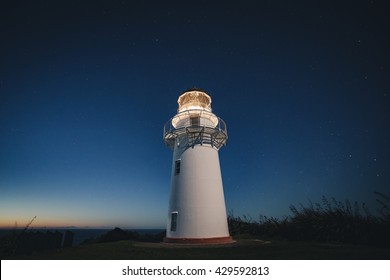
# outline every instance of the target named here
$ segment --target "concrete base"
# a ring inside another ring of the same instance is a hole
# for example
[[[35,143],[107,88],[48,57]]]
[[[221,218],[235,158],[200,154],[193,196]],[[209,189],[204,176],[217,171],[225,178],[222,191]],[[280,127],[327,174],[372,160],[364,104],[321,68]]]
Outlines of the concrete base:
[[[233,241],[232,237],[228,236],[224,237],[204,238],[171,238],[165,237],[163,241],[167,243],[171,243],[190,244],[225,244],[232,243]]]

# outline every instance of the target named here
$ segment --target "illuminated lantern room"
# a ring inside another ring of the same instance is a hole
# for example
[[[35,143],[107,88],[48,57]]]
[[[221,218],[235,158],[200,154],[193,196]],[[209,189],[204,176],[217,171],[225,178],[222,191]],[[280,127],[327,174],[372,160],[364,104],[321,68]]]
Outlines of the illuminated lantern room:
[[[213,111],[211,109],[211,97],[204,92],[199,90],[188,90],[181,95],[178,100],[179,107],[178,109],[178,113],[189,110],[204,110],[209,112]]]
[[[191,89],[184,92],[178,99],[178,113],[172,119],[172,125],[174,128],[193,127],[191,128],[202,127],[206,127],[213,128],[217,126],[219,122],[218,117],[212,113],[211,104],[211,97],[203,91],[198,89]]]

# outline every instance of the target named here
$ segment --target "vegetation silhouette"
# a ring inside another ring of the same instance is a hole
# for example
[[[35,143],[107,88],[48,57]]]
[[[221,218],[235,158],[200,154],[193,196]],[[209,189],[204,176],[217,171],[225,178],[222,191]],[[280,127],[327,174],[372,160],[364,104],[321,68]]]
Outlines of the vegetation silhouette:
[[[138,232],[129,230],[123,230],[117,227],[112,230],[105,233],[95,238],[87,239],[82,242],[81,245],[99,243],[114,242],[124,240],[138,241],[149,242],[161,242],[165,236],[165,231],[160,232],[155,234],[147,233],[142,234]]]
[[[390,248],[390,197],[382,193],[374,192],[377,197],[376,201],[380,204],[379,215],[372,215],[365,203],[360,204],[357,202],[351,203],[348,199],[344,202],[339,201],[332,197],[330,200],[323,195],[321,203],[315,203],[309,202],[309,205],[305,206],[301,204],[297,207],[291,204],[290,208],[292,215],[281,219],[277,219],[272,217],[260,216],[259,220],[255,221],[250,217],[246,216],[240,217],[235,217],[232,212],[228,217],[228,222],[231,235],[239,237],[246,234],[264,237],[280,238],[293,241],[335,242],[376,246]]]

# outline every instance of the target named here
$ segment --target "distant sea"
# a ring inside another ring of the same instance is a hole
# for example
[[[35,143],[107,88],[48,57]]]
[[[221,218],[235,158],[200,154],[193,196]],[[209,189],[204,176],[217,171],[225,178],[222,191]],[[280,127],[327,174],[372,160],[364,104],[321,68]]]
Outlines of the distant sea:
[[[74,246],[76,246],[82,243],[84,240],[98,237],[103,234],[109,231],[114,230],[112,229],[76,229],[78,228],[64,229],[60,228],[56,229],[57,228],[51,229],[34,228],[27,230],[35,232],[38,231],[44,232],[49,231],[55,232],[53,231],[58,231],[62,233],[63,233],[67,230],[68,230],[74,233],[73,247]],[[156,234],[161,232],[165,230],[166,229],[123,229],[126,230],[133,231],[137,232],[141,234]],[[0,229],[0,238],[5,235],[12,232],[14,230],[10,229]],[[22,230],[17,230],[18,233]]]

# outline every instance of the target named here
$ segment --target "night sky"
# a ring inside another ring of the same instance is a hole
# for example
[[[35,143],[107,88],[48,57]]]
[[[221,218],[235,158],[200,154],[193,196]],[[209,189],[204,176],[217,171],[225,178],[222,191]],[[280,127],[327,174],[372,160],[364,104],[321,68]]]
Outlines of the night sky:
[[[163,143],[163,125],[176,113],[178,96],[188,88],[199,87],[211,95],[213,112],[227,123],[229,140],[219,152],[227,211],[257,219],[259,215],[282,217],[290,214],[289,205],[320,201],[323,195],[341,200],[366,202],[374,214],[377,210],[374,190],[390,195],[390,54],[390,21],[384,1],[236,1],[232,4],[228,1],[146,1],[136,4],[132,1],[11,1],[0,4],[0,227],[23,226],[36,215],[33,226],[53,226],[145,228],[165,228],[168,207],[172,153]]]

